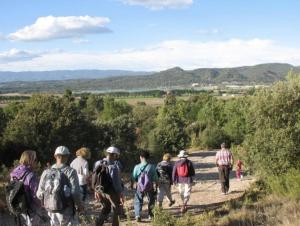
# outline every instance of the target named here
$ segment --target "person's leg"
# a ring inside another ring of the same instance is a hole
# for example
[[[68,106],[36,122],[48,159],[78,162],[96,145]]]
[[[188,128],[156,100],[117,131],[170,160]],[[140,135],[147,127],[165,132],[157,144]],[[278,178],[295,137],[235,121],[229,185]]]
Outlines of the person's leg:
[[[225,173],[224,171],[225,167],[221,166],[218,168],[219,175],[219,179],[221,184],[221,189],[222,193],[226,193],[225,186]]]
[[[184,184],[180,184],[180,182],[177,187],[178,187],[179,194],[181,199],[182,203],[184,202]]]
[[[184,187],[184,199],[183,212],[186,212],[187,208],[187,204],[190,198],[192,188],[192,184],[185,184]]]
[[[113,215],[112,226],[119,226],[119,217],[121,212],[120,209],[120,198],[118,194],[112,194],[111,197],[112,202],[114,203],[113,210]]]
[[[80,189],[82,194],[82,201],[85,201],[87,193],[87,184],[83,185],[80,185]]]
[[[109,200],[104,196],[101,201],[102,207],[102,208],[100,212],[99,216],[96,220],[96,226],[101,226],[103,225],[105,220],[106,220],[108,216],[111,211],[111,204]]]
[[[225,184],[224,183],[225,187],[224,190],[225,188],[225,192],[226,194],[229,190],[229,179],[230,171],[229,167],[225,167],[224,170]]]
[[[143,193],[142,193],[137,190],[136,191],[134,200],[134,204],[135,216],[136,218],[141,216],[141,214],[143,203],[143,195],[144,197]]]
[[[171,184],[165,184],[166,194],[167,197],[170,203],[174,202],[173,198],[172,200]]]
[[[149,217],[153,217],[152,209],[153,211],[155,204],[155,194],[153,189],[152,191],[150,191],[146,193],[148,200],[148,215]]]
[[[158,200],[158,203],[159,207],[162,207],[163,197],[164,199],[165,191],[164,186],[163,185],[165,184],[160,184],[158,188],[158,198],[157,196]]]

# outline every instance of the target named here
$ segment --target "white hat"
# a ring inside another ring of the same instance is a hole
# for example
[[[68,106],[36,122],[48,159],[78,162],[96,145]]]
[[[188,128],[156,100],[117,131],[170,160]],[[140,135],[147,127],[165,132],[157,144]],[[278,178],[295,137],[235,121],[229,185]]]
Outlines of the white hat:
[[[60,146],[56,148],[54,156],[55,155],[69,155],[70,153],[68,148],[64,146]]]
[[[185,158],[189,156],[188,155],[186,151],[184,150],[180,150],[180,152],[177,156],[181,158],[181,157]]]
[[[105,151],[108,153],[114,154],[118,154],[119,156],[120,152],[119,149],[115,147],[112,146],[110,147]]]

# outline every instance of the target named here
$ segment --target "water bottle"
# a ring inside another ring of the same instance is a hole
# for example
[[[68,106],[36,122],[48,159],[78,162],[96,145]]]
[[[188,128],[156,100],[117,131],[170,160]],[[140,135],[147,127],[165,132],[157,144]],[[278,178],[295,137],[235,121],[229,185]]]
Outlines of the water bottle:
[[[70,197],[71,196],[71,192],[70,188],[66,185],[64,185],[64,191],[65,197]]]

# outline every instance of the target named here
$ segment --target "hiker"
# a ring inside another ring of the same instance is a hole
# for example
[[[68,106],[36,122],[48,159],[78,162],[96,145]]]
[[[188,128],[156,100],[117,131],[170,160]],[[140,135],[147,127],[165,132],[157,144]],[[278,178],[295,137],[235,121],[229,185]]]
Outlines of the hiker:
[[[87,160],[90,159],[91,155],[90,150],[84,147],[82,147],[76,151],[76,156],[78,157],[74,159],[70,165],[71,167],[75,169],[78,175],[79,182],[80,188],[82,195],[82,201],[85,201],[87,195],[88,181],[89,173],[89,169]]]
[[[172,179],[174,184],[177,185],[180,196],[182,201],[181,212],[181,213],[185,213],[187,210],[187,204],[189,200],[191,194],[193,182],[193,177],[195,174],[195,172],[193,164],[188,158],[188,154],[185,150],[181,150],[178,155],[179,159],[174,165],[172,175]]]
[[[100,201],[102,205],[102,208],[99,216],[96,220],[96,226],[102,226],[107,218],[112,209],[113,212],[112,223],[113,226],[119,226],[120,206],[124,204],[124,199],[123,188],[119,168],[116,162],[120,154],[119,148],[110,146],[106,151],[106,158],[95,163],[95,167],[92,178],[92,186],[95,191],[95,196],[96,200]]]
[[[58,146],[55,151],[54,156],[56,163],[49,169],[44,170],[41,177],[37,193],[37,197],[42,201],[43,205],[46,209],[50,218],[50,222],[51,226],[60,226],[65,225],[69,226],[74,225],[78,225],[79,223],[75,216],[76,210],[76,206],[78,213],[83,212],[84,208],[83,204],[81,200],[81,195],[78,177],[76,170],[67,165],[67,163],[70,153],[68,148],[64,146]]]
[[[172,183],[173,185],[172,178],[172,173],[173,167],[170,161],[171,159],[171,155],[168,153],[163,155],[163,161],[157,164],[156,170],[158,175],[158,185],[159,183],[158,190],[158,203],[159,207],[162,207],[162,203],[165,195],[166,195],[169,201],[169,207],[171,207],[175,202],[176,201],[172,199],[171,188]]]
[[[218,168],[219,175],[219,179],[221,183],[221,190],[222,194],[226,195],[228,193],[229,189],[229,181],[230,171],[232,170],[233,162],[233,156],[230,150],[226,149],[226,147],[225,143],[222,143],[221,146],[221,150],[218,151],[216,155],[216,164]]]
[[[241,160],[237,160],[236,169],[236,176],[237,180],[241,180],[243,178],[242,171],[243,162]]]
[[[13,170],[10,174],[11,181],[22,181],[24,186],[24,193],[26,201],[25,207],[25,211],[19,215],[17,220],[20,225],[25,225],[29,226],[38,224],[40,218],[39,217],[40,214],[38,212],[41,206],[41,204],[39,200],[36,196],[39,181],[34,169],[36,166],[36,152],[31,150],[27,150],[22,153],[19,161],[19,165],[15,168]],[[9,201],[8,203],[10,211],[11,210]]]
[[[148,218],[150,221],[153,217],[153,215],[152,211],[154,207],[155,203],[155,198],[158,185],[158,175],[157,175],[155,166],[147,162],[150,156],[150,155],[148,151],[143,150],[140,154],[140,163],[135,166],[133,171],[132,178],[136,183],[136,190],[134,200],[134,202],[135,218],[137,222],[141,222],[141,213],[143,204],[143,200],[144,196],[147,196],[148,200]],[[154,187],[154,183],[155,185],[155,190]]]

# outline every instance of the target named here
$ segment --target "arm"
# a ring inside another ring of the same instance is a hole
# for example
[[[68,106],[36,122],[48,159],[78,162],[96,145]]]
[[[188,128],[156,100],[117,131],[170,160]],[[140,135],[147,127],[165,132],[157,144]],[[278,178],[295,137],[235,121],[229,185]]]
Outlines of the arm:
[[[36,194],[36,195],[39,200],[43,200],[44,186],[43,181],[44,183],[44,180],[47,170],[44,170],[41,176],[38,187]]]
[[[178,177],[176,167],[177,167],[175,162],[172,173],[172,180],[174,184],[177,184],[178,180]]]
[[[189,171],[190,169],[189,173],[190,171],[190,176],[195,176],[195,170],[192,162],[189,160]]]
[[[70,173],[69,177],[71,188],[70,187],[72,196],[74,202],[81,211],[83,208],[83,204],[81,200],[81,194],[80,189],[78,176],[76,170],[72,169]]]

